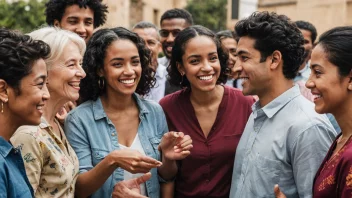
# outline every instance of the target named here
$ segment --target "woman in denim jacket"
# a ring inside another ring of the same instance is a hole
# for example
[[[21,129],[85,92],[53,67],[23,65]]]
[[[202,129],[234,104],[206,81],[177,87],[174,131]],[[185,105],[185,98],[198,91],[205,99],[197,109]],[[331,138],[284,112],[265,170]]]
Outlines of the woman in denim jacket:
[[[150,51],[146,48],[142,39],[125,28],[99,29],[92,37],[88,43],[87,50],[83,60],[83,66],[87,74],[86,78],[82,80],[80,93],[82,104],[71,112],[65,122],[65,129],[68,139],[78,156],[80,165],[80,174],[76,184],[76,195],[80,196],[103,197],[111,197],[114,186],[117,182],[138,177],[142,173],[150,171],[152,175],[151,179],[140,185],[140,191],[142,195],[155,198],[160,197],[160,187],[159,182],[172,179],[177,171],[175,160],[182,159],[189,155],[192,147],[192,140],[181,132],[169,132],[162,108],[155,102],[143,99],[138,95],[146,95],[155,82],[150,67]],[[163,152],[161,157],[159,150]],[[89,178],[97,178],[92,180]]]

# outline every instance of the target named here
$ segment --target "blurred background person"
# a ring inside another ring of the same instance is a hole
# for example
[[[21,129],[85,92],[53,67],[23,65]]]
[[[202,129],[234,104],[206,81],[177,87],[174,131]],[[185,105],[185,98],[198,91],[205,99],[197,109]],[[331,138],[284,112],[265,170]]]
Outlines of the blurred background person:
[[[20,150],[14,148],[10,139],[20,125],[35,125],[39,124],[45,106],[50,95],[46,86],[47,78],[47,69],[44,60],[50,54],[50,49],[48,45],[41,41],[32,40],[29,36],[25,36],[10,30],[0,28],[0,100],[1,104],[0,109],[0,166],[0,197],[26,198],[34,196],[32,188],[27,177]]]
[[[138,23],[133,27],[132,31],[136,33],[144,40],[145,44],[145,45],[151,52],[151,63],[150,67],[152,68],[154,72],[155,82],[154,86],[152,87],[150,91],[146,96],[147,99],[150,99],[159,102],[160,99],[164,97],[165,92],[166,74],[167,76],[166,66],[158,62],[158,54],[161,46],[160,41],[160,37],[158,28],[153,24],[149,22],[148,22],[143,21]]]

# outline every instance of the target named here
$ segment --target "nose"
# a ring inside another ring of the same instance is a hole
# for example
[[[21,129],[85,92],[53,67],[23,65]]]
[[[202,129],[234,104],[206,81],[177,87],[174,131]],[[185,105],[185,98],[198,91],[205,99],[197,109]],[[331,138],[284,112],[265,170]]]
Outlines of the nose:
[[[174,42],[175,37],[173,35],[170,31],[169,33],[166,40],[168,42]]]
[[[85,78],[86,74],[84,70],[80,65],[76,73],[76,76],[81,77],[81,79]]]
[[[309,79],[306,81],[305,86],[309,89],[311,89],[315,87],[315,85],[313,81],[313,79],[312,81],[310,76]]]
[[[242,63],[241,65],[239,61],[235,61],[234,67],[232,68],[231,69],[231,73],[234,79],[240,78],[238,77],[240,76],[242,71],[243,71],[243,68]]]
[[[208,61],[204,61],[203,67],[200,69],[203,71],[208,72],[212,70],[213,69],[211,65],[210,65]]]
[[[129,75],[130,76],[134,74],[134,70],[132,69],[132,65],[130,63],[126,64],[126,65],[123,72],[124,75]]]
[[[235,64],[236,60],[236,58],[233,54],[229,53],[229,57],[228,62],[231,64]]]
[[[49,93],[47,85],[45,83],[45,86],[43,88],[44,94],[43,92],[42,99],[44,101],[51,99],[50,98],[50,93]]]
[[[85,27],[83,22],[81,22],[77,24],[75,31],[76,33],[81,34],[85,33],[86,31]]]

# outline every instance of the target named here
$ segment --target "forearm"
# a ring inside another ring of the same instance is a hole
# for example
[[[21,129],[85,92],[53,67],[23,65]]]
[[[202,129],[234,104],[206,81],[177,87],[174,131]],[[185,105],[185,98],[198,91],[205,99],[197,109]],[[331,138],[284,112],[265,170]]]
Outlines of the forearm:
[[[79,175],[76,184],[75,195],[78,197],[87,197],[89,196],[98,190],[105,182],[118,166],[117,165],[113,159],[112,161],[112,156],[109,154],[97,165],[92,169],[91,170],[86,172]]]
[[[162,160],[162,166],[159,167],[158,170],[159,175],[165,180],[169,180],[175,177],[176,173],[177,175],[178,168],[175,160],[170,160],[166,159],[163,155]]]
[[[161,183],[160,185],[161,191],[160,193],[162,198],[173,198],[174,196],[174,182],[169,182],[167,183]]]

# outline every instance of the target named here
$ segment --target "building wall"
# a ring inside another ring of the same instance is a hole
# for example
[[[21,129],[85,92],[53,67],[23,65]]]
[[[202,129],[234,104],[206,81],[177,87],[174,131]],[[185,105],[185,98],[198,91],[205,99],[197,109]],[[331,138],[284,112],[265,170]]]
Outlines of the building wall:
[[[188,0],[103,0],[103,2],[107,4],[109,8],[109,12],[107,20],[105,27],[111,27],[122,26],[127,28],[131,28],[138,22],[142,20],[151,22],[158,26],[159,26],[160,17],[166,10],[174,8],[182,8],[186,6]]]

